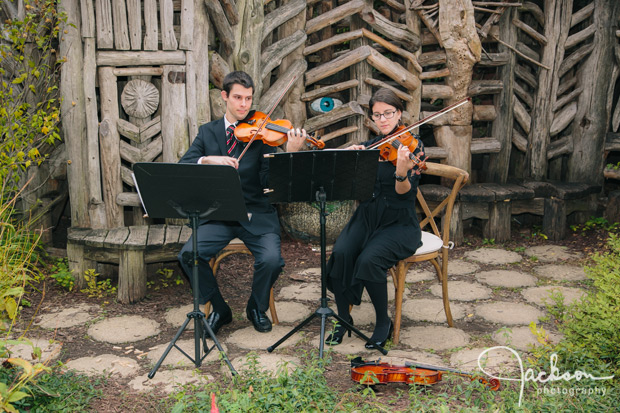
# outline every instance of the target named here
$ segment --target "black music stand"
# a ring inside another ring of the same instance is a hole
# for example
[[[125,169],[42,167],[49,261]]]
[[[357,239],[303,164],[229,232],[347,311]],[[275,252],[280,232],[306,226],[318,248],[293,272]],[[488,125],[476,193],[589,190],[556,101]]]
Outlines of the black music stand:
[[[135,163],[133,168],[136,185],[144,209],[150,218],[189,218],[192,229],[193,263],[192,279],[193,289],[193,311],[187,314],[186,319],[155,366],[147,376],[152,379],[171,349],[175,347],[198,367],[209,353],[216,347],[229,367],[233,375],[237,373],[205,319],[205,314],[200,311],[198,292],[198,267],[197,230],[199,221],[207,218],[215,220],[230,221],[247,221],[248,217],[242,192],[238,172],[230,166],[168,163]],[[194,322],[195,358],[193,358],[175,344],[192,318]],[[206,332],[215,344],[208,349],[205,335],[201,332]],[[204,355],[201,355],[201,340],[204,348]]]
[[[320,206],[321,281],[321,292],[320,307],[311,315],[273,345],[267,348],[268,352],[272,351],[316,317],[321,317],[319,357],[323,358],[323,353],[326,319],[333,316],[342,324],[385,355],[387,352],[383,347],[379,346],[328,307],[326,292],[326,240],[325,219],[327,215],[325,206],[327,201],[342,200],[363,200],[369,198],[372,194],[376,178],[379,155],[379,150],[325,150],[321,151],[308,151],[288,153],[277,153],[269,157],[269,193],[271,202],[319,202]]]

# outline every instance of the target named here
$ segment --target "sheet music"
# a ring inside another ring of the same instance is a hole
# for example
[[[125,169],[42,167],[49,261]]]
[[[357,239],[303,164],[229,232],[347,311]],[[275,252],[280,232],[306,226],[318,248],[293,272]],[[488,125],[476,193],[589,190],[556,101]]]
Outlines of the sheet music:
[[[135,177],[135,175],[132,171],[131,176],[133,181],[137,192],[139,197],[140,202],[144,211],[145,211],[146,216],[148,216],[148,212],[145,207],[142,197],[140,193],[139,187]]]

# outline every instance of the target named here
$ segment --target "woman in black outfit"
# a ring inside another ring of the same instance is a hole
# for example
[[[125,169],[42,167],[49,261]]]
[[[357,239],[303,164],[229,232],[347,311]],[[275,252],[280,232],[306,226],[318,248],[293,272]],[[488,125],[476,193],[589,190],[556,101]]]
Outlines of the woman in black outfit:
[[[367,290],[376,313],[376,324],[370,341],[383,346],[393,333],[393,325],[388,313],[387,271],[400,260],[413,255],[421,243],[421,232],[415,210],[415,202],[420,172],[409,157],[410,152],[403,144],[398,151],[397,164],[380,160],[372,199],[361,203],[335,243],[327,267],[327,287],[334,293],[338,313],[343,319],[353,321],[349,313],[349,305],[360,305],[363,288]],[[394,131],[400,124],[404,106],[394,92],[386,88],[380,88],[372,97],[369,103],[371,117],[383,134],[361,145],[353,145],[347,149],[364,149]],[[347,329],[342,324],[337,324],[333,333],[327,337],[326,344],[333,345],[340,344]],[[420,139],[414,154],[423,158],[423,144]],[[366,348],[374,348],[367,343]]]

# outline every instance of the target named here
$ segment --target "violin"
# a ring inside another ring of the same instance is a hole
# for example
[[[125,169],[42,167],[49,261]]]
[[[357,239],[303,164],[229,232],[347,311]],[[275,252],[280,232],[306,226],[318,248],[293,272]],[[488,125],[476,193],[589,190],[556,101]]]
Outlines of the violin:
[[[351,361],[351,378],[358,383],[368,385],[396,383],[431,385],[441,381],[443,373],[452,373],[475,380],[483,384],[493,391],[499,390],[501,382],[497,379],[488,380],[479,376],[453,369],[415,363],[406,362],[404,366],[396,366],[388,363],[377,361],[364,361],[360,356]]]
[[[241,141],[247,143],[255,136],[255,139],[261,140],[266,144],[270,146],[280,146],[288,140],[287,132],[293,128],[292,123],[288,120],[284,119],[272,121],[267,114],[257,111],[256,110],[252,116],[239,122],[234,131],[234,135]],[[326,147],[324,142],[312,136],[308,136],[305,141],[319,149]],[[262,129],[259,125],[263,125]]]

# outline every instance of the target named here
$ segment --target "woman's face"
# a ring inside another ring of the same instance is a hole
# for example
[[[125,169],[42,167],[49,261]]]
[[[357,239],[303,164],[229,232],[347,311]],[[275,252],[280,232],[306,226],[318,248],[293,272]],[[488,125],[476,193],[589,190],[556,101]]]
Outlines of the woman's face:
[[[401,118],[402,113],[393,106],[383,102],[376,102],[372,108],[372,113],[371,117],[380,130],[383,135],[390,133],[398,124]]]

